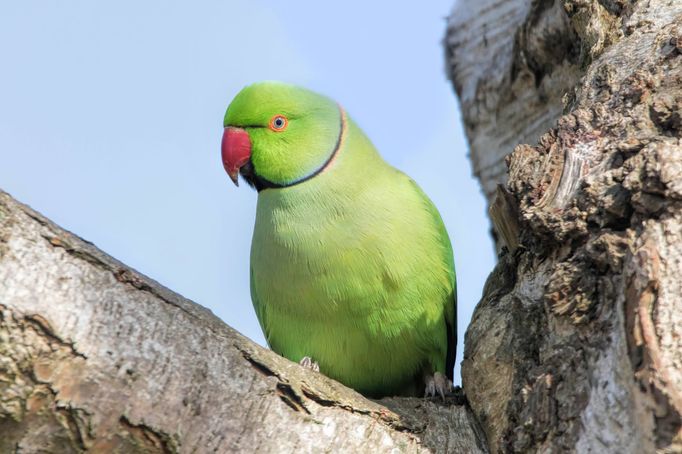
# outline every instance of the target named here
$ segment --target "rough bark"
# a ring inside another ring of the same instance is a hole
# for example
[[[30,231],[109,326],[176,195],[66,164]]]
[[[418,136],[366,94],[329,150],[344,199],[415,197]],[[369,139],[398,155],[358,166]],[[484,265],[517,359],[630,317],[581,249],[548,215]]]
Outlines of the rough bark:
[[[682,452],[682,276],[682,2],[675,0],[460,0],[450,18],[446,43],[451,78],[461,101],[475,172],[489,198],[503,252],[466,333],[462,370],[464,390],[494,452]]]
[[[481,432],[463,399],[451,396],[447,402],[400,397],[373,402],[316,372],[308,371],[252,343],[204,309],[129,268],[0,192],[0,452],[163,452],[380,452],[487,452]]]

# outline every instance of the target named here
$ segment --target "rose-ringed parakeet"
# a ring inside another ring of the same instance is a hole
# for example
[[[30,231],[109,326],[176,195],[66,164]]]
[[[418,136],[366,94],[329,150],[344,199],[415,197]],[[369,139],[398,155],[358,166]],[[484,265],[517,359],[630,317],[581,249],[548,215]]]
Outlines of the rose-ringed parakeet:
[[[303,88],[277,82],[264,82],[250,85],[237,94],[225,113],[222,152],[223,166],[236,185],[239,173],[258,192],[257,211],[251,250],[251,294],[256,313],[270,348],[283,356],[319,371],[368,396],[432,394],[445,394],[451,385],[456,350],[456,290],[453,254],[447,232],[436,208],[413,180],[384,161],[364,133],[340,106],[326,97]]]

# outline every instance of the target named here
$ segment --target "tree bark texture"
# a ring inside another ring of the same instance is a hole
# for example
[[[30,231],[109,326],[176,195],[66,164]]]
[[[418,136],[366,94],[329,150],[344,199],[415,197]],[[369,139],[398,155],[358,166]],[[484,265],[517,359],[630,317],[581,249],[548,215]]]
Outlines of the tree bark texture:
[[[447,402],[400,397],[373,402],[318,373],[307,370],[249,341],[205,310],[106,255],[91,244],[62,229],[0,191],[0,453],[155,452],[163,453],[248,452],[487,452],[483,434],[462,398],[450,397]]]
[[[485,432],[492,452],[565,452],[624,453],[682,452],[682,31],[682,0],[460,0],[451,14],[445,42],[450,76],[461,102],[475,172],[489,198],[500,246],[506,247],[489,279],[466,334],[462,370],[464,390]]]

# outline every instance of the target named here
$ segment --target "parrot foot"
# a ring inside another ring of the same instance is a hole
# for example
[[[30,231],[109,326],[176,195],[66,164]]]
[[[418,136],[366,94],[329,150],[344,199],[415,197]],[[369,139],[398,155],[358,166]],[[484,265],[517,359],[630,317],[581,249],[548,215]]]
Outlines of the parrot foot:
[[[453,387],[452,383],[443,373],[437,372],[432,376],[428,374],[425,378],[425,397],[435,397],[439,394],[444,402],[445,400],[445,394],[450,393]]]
[[[305,368],[318,372],[320,371],[319,364],[311,359],[310,357],[306,356],[300,360],[299,364]]]

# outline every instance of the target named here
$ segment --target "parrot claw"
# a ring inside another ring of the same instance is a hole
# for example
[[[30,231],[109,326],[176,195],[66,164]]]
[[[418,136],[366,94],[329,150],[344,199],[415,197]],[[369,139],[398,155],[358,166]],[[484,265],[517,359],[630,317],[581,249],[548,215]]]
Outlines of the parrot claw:
[[[428,375],[425,379],[426,384],[424,397],[435,397],[439,394],[444,402],[445,400],[445,395],[451,392],[453,385],[447,377],[443,373],[437,372],[432,376]]]
[[[299,364],[305,368],[318,372],[320,371],[319,364],[311,359],[310,357],[306,356],[300,360]]]

